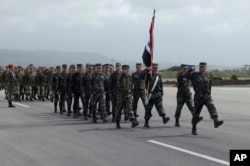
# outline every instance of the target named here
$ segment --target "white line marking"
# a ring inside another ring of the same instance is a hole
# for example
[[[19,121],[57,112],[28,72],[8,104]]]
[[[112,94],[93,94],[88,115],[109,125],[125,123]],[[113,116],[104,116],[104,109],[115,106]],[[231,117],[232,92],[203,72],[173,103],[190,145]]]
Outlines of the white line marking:
[[[195,152],[184,149],[174,146],[163,143],[153,140],[149,140],[147,141],[158,145],[159,145],[172,149],[186,153],[191,155],[205,159],[219,163],[223,165],[225,165],[229,166],[229,162],[215,158],[205,155],[200,154]]]
[[[27,108],[29,107],[31,107],[23,104],[22,104],[14,102],[13,103],[13,104],[22,106]],[[5,101],[7,100],[5,100],[0,98],[0,100]]]

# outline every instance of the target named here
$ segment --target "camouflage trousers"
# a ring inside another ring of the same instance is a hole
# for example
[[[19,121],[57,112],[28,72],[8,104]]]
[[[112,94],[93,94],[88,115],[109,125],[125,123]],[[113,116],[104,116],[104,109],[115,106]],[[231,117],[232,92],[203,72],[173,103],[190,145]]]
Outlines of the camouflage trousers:
[[[117,97],[116,113],[115,116],[116,114],[116,121],[119,121],[120,123],[122,111],[123,108],[127,108],[125,109],[127,116],[128,114],[128,119],[131,120],[133,118],[135,118],[134,113],[132,106],[132,97],[133,96],[129,95],[118,94]]]
[[[105,94],[103,93],[99,93],[94,95],[93,94],[92,106],[92,110],[93,118],[95,118],[97,109],[97,103],[98,105],[98,111],[101,115],[101,116],[105,118],[107,116],[105,104]]]
[[[12,102],[12,98],[14,94],[14,89],[15,85],[11,84],[7,84],[6,91],[7,89],[7,92],[8,102]]]
[[[146,111],[145,96],[145,91],[143,90],[134,90],[133,93],[133,110],[135,114],[136,117],[137,113],[137,109],[139,100],[140,98],[142,102],[145,110]]]
[[[193,115],[194,111],[194,108],[192,96],[190,95],[191,96],[178,97],[177,100],[177,105],[175,114],[175,118],[179,119],[181,114],[182,109],[185,103],[186,103],[186,104],[192,115]]]
[[[32,86],[28,85],[24,85],[24,92],[26,95],[30,95],[32,92]]]
[[[211,118],[213,119],[217,117],[218,117],[217,111],[213,102],[211,95],[202,95],[195,93],[194,100],[194,105],[195,109],[193,118],[199,118],[201,112],[204,105],[206,106]]]
[[[155,106],[157,111],[159,115],[160,116],[162,117],[166,115],[165,111],[162,104],[162,96],[152,96],[150,99],[146,108],[145,116],[144,118],[145,120],[149,120],[152,116],[152,113],[151,113],[153,106]]]

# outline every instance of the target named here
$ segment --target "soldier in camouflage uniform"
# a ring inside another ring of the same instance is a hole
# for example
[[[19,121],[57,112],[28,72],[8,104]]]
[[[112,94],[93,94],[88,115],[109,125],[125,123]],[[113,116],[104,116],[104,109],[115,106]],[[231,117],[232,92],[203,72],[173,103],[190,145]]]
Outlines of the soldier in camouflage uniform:
[[[97,72],[92,75],[92,92],[93,96],[92,107],[93,123],[97,123],[96,119],[96,115],[97,103],[98,103],[99,112],[100,112],[103,122],[107,122],[106,117],[107,116],[105,104],[105,98],[104,81],[105,81],[104,74],[102,72],[102,65],[100,64],[96,64]]]
[[[53,75],[52,80],[52,88],[54,103],[54,113],[57,113],[57,109],[59,98],[58,84],[59,76],[61,68],[60,66],[56,66],[56,71]]]
[[[129,76],[129,66],[127,65],[122,65],[123,71],[118,81],[118,85],[117,89],[118,91],[117,96],[116,115],[116,128],[119,129],[121,128],[120,123],[122,110],[125,106],[128,116],[128,118],[131,122],[132,129],[133,128],[139,125],[134,115],[133,109],[132,106],[132,79],[130,74]]]
[[[175,116],[176,120],[175,125],[176,127],[180,127],[179,119],[181,114],[181,110],[182,110],[184,104],[186,103],[186,104],[192,115],[193,115],[194,111],[193,101],[192,97],[192,93],[190,89],[190,80],[188,80],[185,76],[185,75],[187,71],[188,66],[185,64],[181,64],[180,72],[177,73],[177,89],[178,87],[177,94],[177,105],[175,113]]]
[[[70,83],[71,87],[71,91],[74,98],[73,109],[74,114],[74,118],[76,118],[81,115],[79,109],[79,100],[83,93],[82,86],[82,73],[83,69],[82,68],[82,64],[77,64],[77,70],[72,76],[71,82]]]
[[[32,64],[31,66],[32,68],[31,77],[32,91],[31,95],[32,93],[32,99],[33,97],[36,101],[37,100],[36,96],[37,92],[38,88],[37,90],[35,78],[36,78],[37,71],[35,67],[34,68]]]
[[[93,99],[92,92],[92,79],[93,69],[93,65],[88,63],[86,65],[86,71],[83,76],[82,81],[83,87],[82,87],[83,89],[84,103],[83,112],[84,118],[85,120],[89,119],[87,117],[88,113],[90,116],[91,114],[91,110],[92,102],[91,100]],[[88,112],[88,108],[89,110],[90,108],[89,113]]]
[[[38,95],[38,100],[40,100],[45,101],[44,96],[44,86],[46,82],[46,78],[43,72],[42,67],[39,67],[37,71],[36,77],[34,78],[36,78],[35,82],[36,82],[35,84],[37,89]]]
[[[133,90],[133,110],[135,114],[134,116],[136,117],[140,115],[137,114],[137,109],[139,98],[141,98],[144,108],[146,111],[145,98],[145,80],[142,76],[141,78],[140,72],[141,72],[142,65],[141,63],[137,63],[136,66],[136,72],[132,73]]]
[[[24,92],[26,96],[26,100],[33,101],[31,94],[32,92],[32,79],[31,77],[32,69],[31,67],[27,67],[24,73],[23,79],[24,91]]]
[[[68,65],[64,64],[62,66],[62,72],[59,74],[58,79],[58,84],[59,100],[60,114],[64,114],[62,113],[67,111],[65,111],[65,101],[67,86],[66,78],[67,76],[67,66]]]
[[[47,71],[46,73],[47,77],[47,80],[45,86],[46,84],[46,97],[48,100],[49,98],[52,103],[53,101],[52,86],[52,82],[53,76],[54,72],[53,74],[54,70],[54,67],[50,67]]]
[[[110,75],[109,70],[110,66],[109,64],[105,64],[104,67],[104,83],[105,95],[105,99],[106,111],[108,114],[109,115],[111,114],[110,107],[111,100],[110,95],[111,94],[109,86],[110,86]]]
[[[15,107],[12,103],[12,99],[14,92],[14,87],[18,84],[17,80],[15,76],[15,74],[13,70],[14,66],[13,64],[9,64],[8,67],[9,69],[7,73],[6,74],[7,90],[8,94],[7,92],[9,107]]]
[[[23,82],[23,78],[24,74],[22,70],[22,67],[20,66],[19,65],[15,73],[17,81],[18,81],[17,92],[16,100],[19,101],[21,101],[21,96],[25,95],[24,94],[23,88],[24,90]]]
[[[163,107],[162,100],[163,100],[162,98],[164,94],[162,81],[161,76],[157,71],[158,67],[158,65],[157,63],[153,63],[152,66],[150,73],[147,73],[146,84],[148,84],[148,90],[149,94],[146,102],[147,106],[146,108],[145,121],[144,127],[150,128],[149,127],[149,121],[151,117],[152,116],[151,111],[154,105],[155,105],[157,111],[160,117],[162,117],[163,124],[165,124],[171,119],[168,117],[166,117],[166,115],[165,111]],[[145,68],[144,72],[149,70]]]
[[[210,76],[206,73],[207,67],[207,63],[205,62],[200,62],[199,67],[199,72],[193,72],[193,70],[189,70],[186,75],[186,77],[192,81],[193,88],[195,92],[194,99],[194,105],[195,109],[194,114],[192,120],[192,126],[193,124],[192,130],[192,134],[197,136],[197,132],[196,125],[202,120],[199,116],[204,105],[206,106],[210,115],[211,119],[213,119],[214,123],[214,127],[216,128],[223,124],[223,121],[219,120],[218,119],[218,114],[212,99],[211,94],[211,85],[212,81]]]
[[[73,65],[70,65],[70,69],[69,72],[66,77],[66,86],[67,100],[68,114],[67,114],[69,117],[72,112],[71,109],[73,97],[72,98],[71,83],[72,76],[75,72],[75,65],[71,64]]]
[[[115,122],[116,120],[116,107],[117,101],[118,85],[118,81],[121,75],[121,65],[120,63],[116,63],[115,67],[117,68],[115,70],[112,74],[111,72],[110,79],[110,90],[108,90],[112,93],[110,94],[112,101],[112,122]]]

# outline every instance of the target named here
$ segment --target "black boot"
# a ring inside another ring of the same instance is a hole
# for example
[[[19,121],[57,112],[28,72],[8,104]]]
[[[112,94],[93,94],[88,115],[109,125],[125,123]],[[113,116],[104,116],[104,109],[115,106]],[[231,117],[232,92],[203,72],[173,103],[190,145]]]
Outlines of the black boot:
[[[54,104],[54,113],[57,113],[57,106],[58,105]]]
[[[29,100],[30,98],[30,101],[33,101],[32,97],[30,96]]]
[[[169,117],[162,116],[163,124],[165,124],[171,119]]]
[[[15,106],[11,103],[13,102],[9,102],[9,106],[7,107],[11,107],[14,108]]]
[[[60,113],[62,116],[63,112],[62,107],[60,107]]]
[[[192,130],[192,135],[197,135],[196,126],[197,125],[193,125]]]
[[[225,122],[221,120],[220,119],[219,121],[217,116],[215,119],[214,117],[214,128],[217,128]]]
[[[131,121],[131,127],[134,128],[139,125],[139,124],[136,118],[133,118]]]
[[[150,128],[149,121],[150,120],[145,120],[144,127],[149,128]]]
[[[203,120],[203,117],[201,116],[197,118],[194,118],[193,116],[192,121],[192,125],[196,125],[201,121]]]
[[[176,118],[175,126],[177,127],[181,127],[179,123],[179,118]]]
[[[121,129],[120,122],[118,121],[116,121],[116,127],[117,129]]]

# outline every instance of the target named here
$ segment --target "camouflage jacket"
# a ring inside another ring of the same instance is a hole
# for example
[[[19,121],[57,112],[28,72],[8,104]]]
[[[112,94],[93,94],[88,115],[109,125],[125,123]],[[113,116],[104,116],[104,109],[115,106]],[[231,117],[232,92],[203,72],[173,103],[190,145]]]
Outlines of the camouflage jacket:
[[[60,92],[64,92],[64,94],[67,90],[67,83],[66,76],[67,78],[67,73],[61,72],[58,76],[58,91]]]
[[[148,74],[149,93],[151,93],[151,98],[162,97],[164,93],[163,89],[163,85],[161,77],[161,75],[157,73],[158,74],[151,74],[153,75]],[[155,82],[156,84],[156,85],[154,89],[153,89]],[[158,81],[156,82],[157,77],[158,77]]]
[[[83,93],[82,84],[82,73],[76,72],[72,75],[71,83],[70,81],[70,85],[71,89],[70,87],[71,92],[75,94],[79,94]]]
[[[93,78],[92,80],[92,74],[88,73],[84,73],[82,80],[83,78],[83,92],[87,95],[91,95],[92,93],[92,82]]]
[[[92,93],[95,94],[103,94],[104,92],[104,74],[102,73],[95,73],[94,75],[93,73],[92,86]]]
[[[178,72],[177,75],[177,86],[178,90],[177,93],[177,97],[187,97],[192,95],[190,88],[190,80],[185,77],[185,74],[187,73]]]
[[[116,72],[113,72],[110,76],[110,82],[109,91],[113,93],[117,93],[118,88],[119,84],[119,81],[118,81],[121,76],[121,72],[119,72],[119,73],[115,71]]]
[[[132,77],[130,75],[126,75],[123,73],[122,73],[120,78],[119,79],[118,93],[123,95],[128,96],[132,94]]]
[[[136,91],[146,90],[145,89],[145,83],[144,76],[143,78],[140,72],[134,72],[132,75],[133,90]]]
[[[59,77],[59,73],[55,73],[54,75],[53,73],[52,80],[52,86],[51,84],[52,91],[58,91],[58,83]]]

